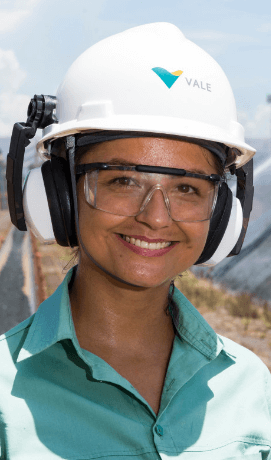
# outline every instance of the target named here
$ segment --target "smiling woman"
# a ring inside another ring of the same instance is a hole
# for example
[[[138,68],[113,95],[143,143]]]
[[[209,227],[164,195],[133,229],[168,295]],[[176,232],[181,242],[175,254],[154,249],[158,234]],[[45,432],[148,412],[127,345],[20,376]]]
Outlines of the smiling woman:
[[[216,333],[174,285],[173,278],[195,264],[214,265],[225,257],[237,255],[242,246],[252,204],[253,188],[251,159],[255,152],[244,140],[243,130],[237,121],[234,101],[230,86],[222,70],[212,58],[191,42],[173,25],[161,23],[138,27],[104,40],[83,53],[70,68],[56,96],[35,96],[29,107],[27,125],[15,124],[10,150],[7,173],[10,211],[13,223],[22,230],[26,224],[41,240],[78,248],[79,260],[53,295],[43,302],[35,314],[0,338],[0,445],[3,459],[134,459],[149,460],[173,458],[187,460],[266,459],[271,458],[271,405],[270,374],[265,365],[249,350]],[[19,159],[23,155],[27,137],[31,137],[38,126],[45,129],[37,148],[48,159],[41,167],[31,171],[26,180],[22,198]],[[233,195],[226,182],[227,171],[237,179],[237,196]],[[209,83],[208,89],[186,82],[190,80]],[[22,209],[17,206],[21,197]]]
[[[84,183],[81,177],[78,182],[79,222],[81,236],[86,248],[101,265],[124,280],[139,286],[156,287],[157,296],[160,297],[159,289],[163,289],[164,293],[168,292],[168,282],[179,273],[185,270],[196,262],[203,250],[208,233],[210,214],[216,197],[215,190],[215,183],[201,178],[162,174],[137,172],[137,189],[125,187],[125,196],[122,188],[111,185],[105,189],[104,176],[109,173],[111,179],[116,171],[101,170],[96,182],[91,179]],[[117,156],[121,164],[128,160],[135,165],[147,164],[151,166],[180,169],[191,171],[197,166],[206,175],[217,174],[212,159],[212,154],[206,150],[205,155],[202,154],[200,146],[176,140],[146,137],[114,140],[97,144],[96,149],[82,156],[80,162],[88,163],[103,162],[110,165]],[[141,245],[144,239],[152,243],[158,242],[171,245],[161,250],[149,253]],[[179,189],[182,184],[194,185],[194,193],[185,193]],[[89,187],[96,191],[90,206],[84,194],[89,194]],[[131,241],[126,245],[120,235],[135,239],[136,246]],[[119,177],[123,176],[124,171],[118,171]],[[96,174],[97,170],[92,170],[91,174]],[[140,258],[134,254],[146,256]],[[203,181],[200,185],[195,181]],[[104,212],[100,212],[101,206]],[[196,184],[198,189],[196,194]]]

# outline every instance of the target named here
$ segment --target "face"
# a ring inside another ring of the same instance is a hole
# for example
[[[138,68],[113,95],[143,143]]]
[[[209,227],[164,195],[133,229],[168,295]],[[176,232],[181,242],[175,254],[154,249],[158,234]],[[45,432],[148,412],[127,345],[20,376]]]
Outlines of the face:
[[[111,273],[120,278],[133,284],[145,287],[156,287],[168,282],[178,274],[184,271],[195,263],[201,254],[205,244],[209,228],[209,221],[195,222],[176,222],[171,219],[168,213],[163,196],[160,190],[155,191],[150,201],[142,212],[137,217],[118,216],[96,209],[87,203],[84,194],[84,179],[82,176],[78,182],[78,198],[79,222],[81,237],[89,253],[99,264]],[[211,153],[199,146],[180,141],[158,138],[139,138],[135,139],[123,139],[96,144],[92,149],[81,157],[80,163],[103,162],[110,164],[110,160],[116,158],[138,164],[169,167],[190,170],[199,170],[204,174],[208,175],[217,173],[214,161]],[[167,249],[148,250],[140,248],[124,240],[120,235],[153,243],[159,240],[172,243]],[[89,269],[94,268],[84,251],[80,248],[80,264]]]

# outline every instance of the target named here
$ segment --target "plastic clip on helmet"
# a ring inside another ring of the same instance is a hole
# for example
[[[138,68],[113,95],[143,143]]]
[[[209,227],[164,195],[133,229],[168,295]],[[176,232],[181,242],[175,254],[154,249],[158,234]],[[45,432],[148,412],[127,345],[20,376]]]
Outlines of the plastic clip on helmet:
[[[237,197],[233,195],[226,183],[221,184],[205,247],[197,263],[213,265],[230,255],[238,254],[242,246],[251,210],[253,197],[252,160],[255,150],[244,142],[244,128],[238,123],[234,98],[230,85],[223,71],[213,58],[195,44],[185,38],[179,28],[167,23],[155,23],[134,28],[101,41],[84,52],[71,66],[57,92],[54,105],[54,98],[49,96],[35,96],[30,105],[27,123],[15,124],[13,132],[7,166],[9,206],[13,223],[21,230],[27,230],[24,221],[42,242],[57,242],[63,246],[76,246],[77,242],[75,221],[79,233],[76,188],[74,169],[74,155],[78,133],[105,132],[118,132],[119,137],[138,135],[168,136],[210,146],[223,146],[228,154],[234,147],[239,153],[231,167],[231,172],[237,176]],[[39,153],[48,159],[42,166],[31,171],[25,182],[23,194],[21,188],[21,170],[24,152],[24,147],[38,126],[44,128],[42,137],[37,146]],[[50,155],[52,145],[59,137],[66,141],[67,162],[64,158]]]

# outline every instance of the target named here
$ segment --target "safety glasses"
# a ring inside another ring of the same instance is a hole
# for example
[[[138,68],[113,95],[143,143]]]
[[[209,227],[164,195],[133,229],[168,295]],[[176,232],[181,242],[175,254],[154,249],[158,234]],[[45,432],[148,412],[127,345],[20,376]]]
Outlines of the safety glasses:
[[[208,175],[200,174],[182,169],[143,165],[116,165],[104,163],[90,163],[76,166],[76,176],[85,175],[84,190],[86,201],[96,209],[116,215],[125,216],[136,216],[142,213],[156,191],[162,193],[169,215],[172,220],[180,222],[196,222],[210,220],[215,206],[219,185],[223,181],[222,177],[216,174]]]

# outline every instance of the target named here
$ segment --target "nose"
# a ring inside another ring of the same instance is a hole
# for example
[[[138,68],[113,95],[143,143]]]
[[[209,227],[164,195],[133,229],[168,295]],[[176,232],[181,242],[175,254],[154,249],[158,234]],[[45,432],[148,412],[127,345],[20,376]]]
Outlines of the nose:
[[[150,228],[154,229],[158,229],[170,226],[172,222],[165,200],[162,190],[158,189],[153,192],[150,198],[150,200],[145,206],[141,213],[134,218],[139,222],[147,224]]]

